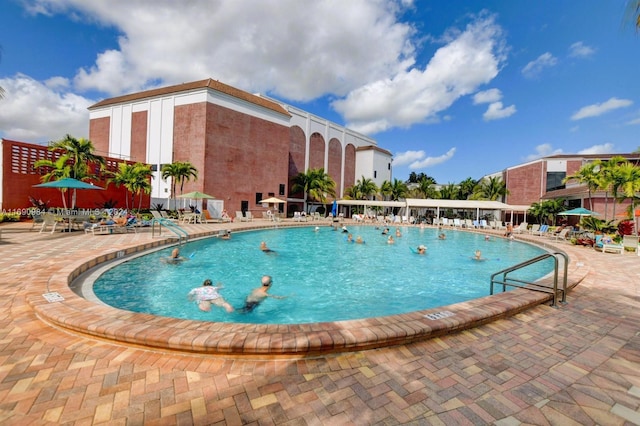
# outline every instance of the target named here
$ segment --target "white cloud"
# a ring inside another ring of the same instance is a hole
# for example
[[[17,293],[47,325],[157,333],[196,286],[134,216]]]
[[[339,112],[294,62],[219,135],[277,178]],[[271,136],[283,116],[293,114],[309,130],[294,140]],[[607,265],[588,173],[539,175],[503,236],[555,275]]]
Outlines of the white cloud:
[[[437,157],[426,157],[426,153],[422,150],[416,151],[407,151],[402,153],[398,153],[394,156],[393,163],[394,167],[396,167],[409,164],[409,170],[415,170],[427,168],[450,160],[455,155],[456,147],[450,149],[447,153]]]
[[[513,105],[506,107],[503,106],[502,102],[494,102],[489,105],[487,111],[483,115],[483,120],[488,121],[495,120],[505,118],[515,114],[517,108]]]
[[[502,94],[500,90],[494,88],[476,93],[473,97],[473,103],[474,105],[487,103],[491,103],[499,101],[502,99]]]
[[[526,161],[532,161],[541,158],[553,155],[562,154],[564,150],[560,149],[554,149],[550,143],[545,143],[535,147],[536,154],[531,154],[526,157]]]
[[[633,104],[632,100],[623,99],[619,99],[614,97],[602,103],[598,104],[594,104],[583,107],[578,111],[571,116],[571,120],[578,120],[586,118],[598,116],[606,113],[612,110],[627,107]]]
[[[588,155],[591,154],[608,154],[614,152],[614,146],[611,142],[598,145],[594,145],[579,151],[578,150],[578,154]]]
[[[5,96],[0,102],[0,136],[10,139],[16,139],[21,141],[40,142],[59,139],[68,133],[76,137],[88,137],[88,130],[89,114],[87,109],[94,101],[63,90],[55,90],[60,87],[64,88],[61,78],[53,78],[48,80],[50,87],[23,74],[19,74],[11,78],[0,79],[0,86],[6,90]]]
[[[529,62],[522,70],[522,74],[527,78],[534,78],[538,76],[545,68],[554,67],[557,63],[557,59],[550,52],[546,52],[533,61]]]
[[[416,29],[397,18],[414,5],[409,1],[385,0],[376,1],[354,0],[338,4],[332,1],[303,2],[298,0],[253,1],[248,8],[247,2],[198,0],[179,2],[171,0],[134,0],[114,2],[73,0],[32,0],[35,9],[41,13],[80,14],[86,20],[114,27],[122,33],[117,48],[99,53],[94,64],[82,68],[76,75],[75,84],[83,90],[97,89],[113,96],[155,86],[198,80],[210,77],[250,92],[260,92],[291,100],[308,101],[327,94],[342,96],[363,85],[406,70],[414,63],[415,47],[412,38]]]
[[[572,57],[584,58],[589,57],[595,54],[595,49],[591,47],[586,45],[581,41],[572,44],[569,48],[569,56]]]
[[[413,68],[398,73],[389,78],[379,79],[352,91],[344,98],[333,102],[334,108],[346,118],[349,128],[369,134],[380,132],[395,127],[408,127],[414,123],[438,121],[438,113],[446,110],[460,97],[473,93],[480,86],[488,83],[497,76],[506,58],[506,48],[502,29],[494,22],[495,16],[482,15],[469,24],[464,31],[450,31],[446,37],[447,43],[438,49],[424,70]]]

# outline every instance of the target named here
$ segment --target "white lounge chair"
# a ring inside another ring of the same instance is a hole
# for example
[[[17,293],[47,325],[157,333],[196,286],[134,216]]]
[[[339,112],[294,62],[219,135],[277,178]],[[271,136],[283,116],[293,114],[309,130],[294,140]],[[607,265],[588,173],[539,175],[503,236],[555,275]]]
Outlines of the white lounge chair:
[[[56,229],[58,222],[54,214],[50,213],[43,213],[42,216],[43,221],[39,231],[39,233],[41,233],[46,230],[49,225],[51,228],[51,233],[53,234]]]
[[[518,234],[526,232],[528,227],[528,223],[526,222],[521,222],[519,226],[513,229],[513,233],[517,233]]]
[[[527,231],[532,235],[533,235],[538,232],[538,231],[540,228],[540,224],[532,224],[531,228]]]
[[[236,221],[242,222],[247,221],[246,217],[243,215],[242,211],[236,211],[235,214]]]

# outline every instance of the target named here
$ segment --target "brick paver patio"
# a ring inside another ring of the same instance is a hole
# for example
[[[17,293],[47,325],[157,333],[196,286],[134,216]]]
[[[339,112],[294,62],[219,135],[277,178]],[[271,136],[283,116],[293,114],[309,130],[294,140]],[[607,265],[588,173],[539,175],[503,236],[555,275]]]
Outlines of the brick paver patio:
[[[571,257],[575,273],[584,274],[584,280],[568,295],[569,304],[556,309],[543,304],[518,314],[457,333],[408,344],[379,349],[305,357],[216,355],[152,350],[72,333],[44,322],[27,298],[34,286],[42,281],[44,294],[49,279],[70,263],[153,241],[149,233],[95,236],[57,233],[3,232],[0,242],[0,292],[3,308],[0,314],[0,423],[10,425],[41,424],[203,424],[270,424],[287,425],[398,424],[597,425],[640,424],[640,256],[605,254],[585,248],[559,244]],[[195,233],[218,225],[194,225],[187,228]],[[14,230],[27,224],[2,226]]]

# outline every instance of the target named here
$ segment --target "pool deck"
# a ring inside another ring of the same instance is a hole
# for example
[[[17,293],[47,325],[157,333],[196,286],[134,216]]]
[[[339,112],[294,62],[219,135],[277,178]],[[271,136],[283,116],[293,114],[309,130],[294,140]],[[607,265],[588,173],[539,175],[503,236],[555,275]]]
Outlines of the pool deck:
[[[354,322],[322,324],[318,330],[293,329],[294,339],[268,338],[263,329],[251,331],[256,336],[250,342],[245,333],[241,344],[228,337],[220,339],[220,329],[191,330],[191,322],[181,322],[183,330],[152,319],[133,326],[122,324],[130,319],[75,297],[63,284],[79,269],[86,269],[88,259],[115,257],[119,251],[134,251],[137,246],[163,244],[162,238],[152,238],[150,232],[93,236],[79,233],[42,234],[26,232],[3,232],[0,247],[2,310],[1,316],[0,417],[1,424],[384,424],[640,424],[640,258],[632,253],[617,255],[562,243],[556,245],[571,256],[569,283],[578,285],[569,293],[568,304],[555,309],[544,303],[507,317],[500,306],[523,306],[521,301],[500,300],[494,308],[468,305],[451,307],[454,316],[431,321],[423,313],[385,320]],[[216,229],[234,229],[270,224],[258,221],[239,224],[185,226],[193,234],[204,234]],[[172,349],[148,349],[135,341],[168,343]],[[41,295],[55,290],[66,300],[48,303]],[[396,346],[366,350],[368,342],[378,343],[385,339]],[[65,330],[66,326],[96,330],[96,336]],[[132,344],[120,344],[105,337],[132,337]],[[0,229],[28,229],[28,224],[2,224]],[[518,236],[550,244],[554,241],[544,237]],[[441,335],[424,340],[427,328]],[[240,355],[237,350],[248,345],[251,355]],[[487,323],[486,309],[499,318]],[[452,332],[470,322],[473,328]],[[290,349],[303,349],[304,356]]]

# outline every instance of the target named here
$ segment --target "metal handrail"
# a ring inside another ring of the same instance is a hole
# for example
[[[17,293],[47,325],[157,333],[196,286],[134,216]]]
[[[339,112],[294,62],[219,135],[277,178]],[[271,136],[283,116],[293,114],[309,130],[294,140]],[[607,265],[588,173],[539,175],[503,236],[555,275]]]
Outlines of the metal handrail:
[[[155,224],[157,223],[159,226],[159,230],[158,235],[161,236],[162,229],[163,227],[169,230],[174,233],[177,237],[181,244],[183,236],[186,243],[188,240],[188,232],[173,222],[169,220],[162,218],[154,218],[151,223],[152,231],[152,237],[156,236],[155,235]]]
[[[504,293],[507,286],[522,288],[537,291],[549,293],[553,293],[553,307],[557,307],[558,292],[562,292],[562,298],[561,303],[566,304],[568,265],[569,260],[567,255],[562,252],[556,252],[552,253],[546,253],[497,272],[491,275],[490,294],[493,295],[495,284],[502,284]],[[554,258],[554,267],[553,288],[552,290],[547,286],[534,282],[530,282],[514,278],[508,278],[507,275],[512,272],[549,258]],[[558,286],[558,255],[564,257],[564,273],[562,287],[559,291]],[[496,277],[502,274],[502,280],[497,280]]]

